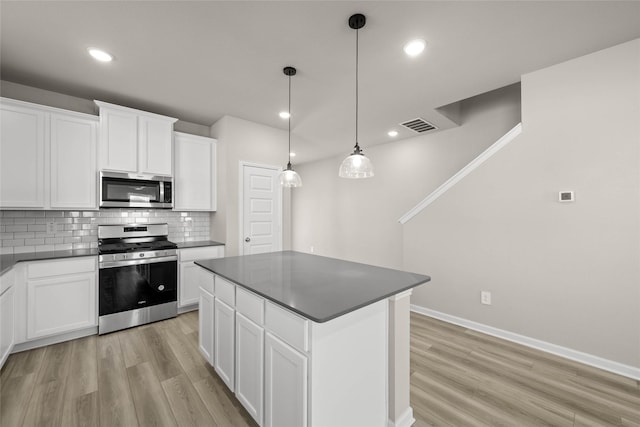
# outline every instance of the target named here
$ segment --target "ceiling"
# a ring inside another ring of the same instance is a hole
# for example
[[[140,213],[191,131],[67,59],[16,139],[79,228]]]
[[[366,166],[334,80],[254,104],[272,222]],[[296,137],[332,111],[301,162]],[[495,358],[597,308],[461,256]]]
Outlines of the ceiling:
[[[355,143],[355,32],[346,25],[349,15],[360,12],[367,16],[367,24],[360,32],[360,124],[359,141],[366,153],[366,147],[391,141],[386,131],[399,130],[398,140],[416,135],[397,124],[420,116],[443,130],[457,124],[440,113],[439,107],[519,81],[522,74],[640,37],[640,2],[596,1],[494,1],[376,1],[362,2],[340,1],[139,1],[0,1],[0,67],[1,79],[88,99],[98,99],[171,116],[190,122],[209,126],[226,114],[286,130],[288,124],[277,113],[287,109],[287,78],[281,69],[289,64],[299,70],[292,80],[292,119],[294,163],[305,162],[342,153],[347,154]],[[428,47],[420,57],[408,58],[401,48],[411,38],[424,38]],[[88,46],[101,47],[116,56],[110,64],[97,63],[85,53]]]

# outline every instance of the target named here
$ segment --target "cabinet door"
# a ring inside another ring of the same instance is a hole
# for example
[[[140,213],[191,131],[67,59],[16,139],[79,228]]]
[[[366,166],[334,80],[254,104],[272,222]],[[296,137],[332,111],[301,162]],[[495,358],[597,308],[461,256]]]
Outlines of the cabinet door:
[[[189,305],[198,303],[199,293],[199,282],[198,278],[200,273],[201,268],[192,262],[180,263],[179,284],[179,299],[178,303],[179,307],[183,307]]]
[[[200,287],[199,294],[199,348],[201,352],[210,365],[213,365],[214,333],[214,298],[212,294],[201,288]]]
[[[235,339],[234,326],[235,322],[234,309],[215,297],[214,324],[214,366],[221,378],[232,392],[234,391],[234,383],[235,347],[234,343]]]
[[[31,279],[27,281],[27,339],[32,339],[54,334],[76,330],[97,325],[96,306],[96,273],[83,273],[79,274],[56,276],[39,279]]]
[[[100,115],[100,138],[99,142],[100,150],[100,168],[103,169],[126,172],[137,172],[138,146],[137,142],[138,134],[138,119],[136,114],[115,110],[101,108]]]
[[[174,133],[174,198],[175,210],[193,210],[216,211],[216,143],[214,139],[179,133]]]
[[[2,367],[13,348],[15,335],[14,324],[14,291],[15,287],[11,287],[0,296],[0,367]]]
[[[45,204],[44,170],[45,150],[45,112],[8,104],[3,102],[0,108],[0,208],[44,208]]]
[[[173,122],[158,118],[139,116],[139,155],[138,172],[143,173],[157,175],[172,176],[172,152]]]
[[[307,427],[307,357],[269,333],[266,333],[265,344],[265,427]]]
[[[96,191],[97,187],[96,144],[97,140],[97,121],[59,114],[51,114],[50,121],[51,177],[50,181],[51,197],[51,209],[97,209]]]
[[[241,314],[236,312],[236,388],[235,392],[238,399],[249,413],[259,425],[262,425],[263,397],[263,378],[264,340],[264,329],[245,317]]]

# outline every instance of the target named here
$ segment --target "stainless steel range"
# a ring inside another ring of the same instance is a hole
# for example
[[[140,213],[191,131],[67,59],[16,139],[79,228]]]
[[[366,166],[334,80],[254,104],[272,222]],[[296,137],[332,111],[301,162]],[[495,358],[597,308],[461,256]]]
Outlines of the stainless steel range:
[[[98,333],[102,334],[177,316],[177,245],[168,240],[168,224],[131,224],[129,225],[98,225],[99,267],[99,324]]]

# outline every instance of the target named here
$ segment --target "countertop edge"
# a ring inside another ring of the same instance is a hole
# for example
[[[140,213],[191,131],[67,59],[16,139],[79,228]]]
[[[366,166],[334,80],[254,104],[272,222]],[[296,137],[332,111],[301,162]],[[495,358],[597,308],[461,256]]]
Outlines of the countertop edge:
[[[81,249],[79,250],[47,251],[41,252],[28,252],[16,254],[10,254],[0,255],[0,275],[2,275],[14,268],[16,264],[23,262],[42,261],[60,259],[93,256],[98,256],[98,249]]]
[[[341,311],[325,318],[321,319],[305,313],[278,300],[254,289],[244,284],[240,283],[201,264],[197,260],[193,262],[202,268],[227,280],[234,284],[250,291],[272,302],[309,320],[319,323],[324,323],[372,304],[403,292],[428,282],[431,280],[431,276],[424,276],[428,279],[417,283],[403,287],[394,292],[383,295],[366,302],[357,305],[349,309]]]

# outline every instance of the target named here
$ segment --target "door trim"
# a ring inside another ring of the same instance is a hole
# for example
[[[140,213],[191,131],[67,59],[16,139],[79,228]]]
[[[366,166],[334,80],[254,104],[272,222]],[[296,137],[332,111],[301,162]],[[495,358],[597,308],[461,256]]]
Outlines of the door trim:
[[[238,219],[238,228],[239,232],[238,241],[239,242],[238,251],[239,255],[244,255],[244,166],[263,168],[273,170],[279,173],[282,172],[283,168],[278,166],[249,162],[240,160],[239,163],[239,197],[238,204],[239,208]],[[279,227],[278,240],[278,246],[282,251],[283,239],[283,195],[282,186],[277,185],[277,192],[279,200],[279,204],[280,208],[278,214],[277,223]]]

